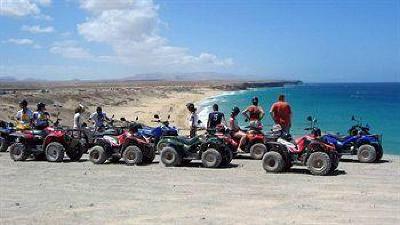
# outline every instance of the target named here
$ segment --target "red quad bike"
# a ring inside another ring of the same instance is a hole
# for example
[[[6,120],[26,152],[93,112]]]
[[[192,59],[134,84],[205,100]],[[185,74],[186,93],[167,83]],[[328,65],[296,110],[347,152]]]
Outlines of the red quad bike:
[[[246,141],[243,146],[241,146],[245,153],[249,153],[251,158],[257,160],[261,160],[267,150],[265,143],[265,135],[262,131],[262,127],[254,127],[248,126],[249,130],[246,133]],[[226,129],[221,125],[217,126],[215,135],[220,138],[224,139],[225,143],[232,151],[234,155],[242,154],[237,151],[239,145],[240,139],[233,137],[233,133],[230,129]]]
[[[312,131],[309,134],[301,137],[293,141],[289,135],[284,133],[282,130],[277,130],[280,134],[275,142],[271,141],[266,143],[268,151],[263,158],[263,168],[268,172],[282,172],[288,170],[294,164],[307,166],[308,170],[314,175],[321,175],[319,176],[327,175],[335,171],[339,163],[339,155],[335,148],[335,146],[327,144],[320,139],[321,135],[320,129],[315,126],[316,119],[309,117],[306,119],[311,122],[311,127],[304,129]]]
[[[136,133],[132,134],[120,127],[119,128],[115,127],[118,132],[118,135],[107,135],[107,134],[99,136],[94,140],[94,146],[89,149],[89,160],[95,164],[103,164],[107,159],[111,162],[118,162],[122,158],[127,165],[130,165],[146,163],[151,163],[155,157],[155,153],[154,146],[148,142],[145,138],[141,136]],[[140,124],[134,124],[135,128],[133,129],[137,130],[140,128]]]
[[[58,118],[53,127],[47,127],[42,130],[23,130],[10,134],[15,137],[16,142],[10,146],[10,156],[13,161],[25,161],[28,157],[32,156],[34,159],[39,160],[45,159],[50,162],[59,162],[63,161],[65,153],[69,157],[71,161],[78,161],[82,157],[83,151],[79,140],[74,138],[73,130],[65,130],[59,127],[59,120]]]

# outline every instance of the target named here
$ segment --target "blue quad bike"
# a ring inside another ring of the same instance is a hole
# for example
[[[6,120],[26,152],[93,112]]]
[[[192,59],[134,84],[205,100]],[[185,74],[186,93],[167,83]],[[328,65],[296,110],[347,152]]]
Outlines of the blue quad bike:
[[[157,123],[160,125],[156,127],[142,126],[142,129],[138,129],[138,133],[150,141],[150,143],[154,143],[155,147],[159,143],[160,139],[167,136],[178,136],[178,130],[175,126],[170,126],[170,115],[168,115],[168,119],[164,121],[163,122],[160,118],[158,114],[154,115],[154,120],[151,121]]]
[[[16,130],[16,128],[13,123],[2,121],[0,121],[0,152],[6,152],[8,148],[14,141],[14,137],[11,135],[10,134],[15,132]]]
[[[362,121],[353,116],[351,120],[357,122],[348,131],[348,135],[342,136],[340,135],[326,134],[321,138],[326,142],[335,146],[340,155],[357,155],[359,161],[365,163],[371,163],[381,161],[383,154],[382,139],[382,135],[371,134],[368,124],[364,125],[360,122]]]

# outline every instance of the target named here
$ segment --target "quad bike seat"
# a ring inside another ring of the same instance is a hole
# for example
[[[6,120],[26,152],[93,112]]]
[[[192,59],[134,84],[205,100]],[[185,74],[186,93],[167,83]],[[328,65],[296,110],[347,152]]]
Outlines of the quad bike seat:
[[[198,141],[199,139],[198,137],[190,138],[191,137],[178,136],[177,139],[177,141],[181,142],[186,145],[191,145]]]
[[[345,135],[333,135],[331,136],[335,137],[338,141],[343,142],[349,137]]]

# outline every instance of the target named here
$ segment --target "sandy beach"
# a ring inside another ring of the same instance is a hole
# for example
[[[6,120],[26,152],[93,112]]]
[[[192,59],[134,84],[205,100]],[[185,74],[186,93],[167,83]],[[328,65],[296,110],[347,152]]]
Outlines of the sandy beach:
[[[261,166],[261,162],[245,159],[234,159],[230,167],[222,169],[204,169],[196,161],[189,167],[167,168],[159,165],[157,158],[151,165],[130,167],[123,164],[94,165],[85,158],[80,162],[49,163],[45,162],[12,162],[7,153],[0,153],[0,208],[0,224],[8,225],[19,224],[69,224],[73,225],[80,224],[200,224],[358,224],[362,225],[377,224],[400,224],[400,185],[399,176],[400,160],[398,156],[385,155],[383,162],[376,164],[361,164],[348,160],[341,162],[334,176],[320,177],[310,175],[301,167],[295,167],[290,172],[282,174],[266,174]]]
[[[234,159],[228,168],[214,169],[205,169],[196,161],[187,167],[166,168],[159,164],[158,156],[151,165],[129,167],[122,163],[118,164],[95,165],[87,160],[86,154],[80,162],[51,163],[35,161],[13,162],[7,153],[0,153],[0,225],[27,224],[51,225],[56,224],[122,224],[308,224],[400,224],[400,156],[384,155],[383,160],[375,164],[361,164],[349,158],[343,159],[333,176],[321,177],[311,176],[304,167],[294,167],[290,172],[281,174],[268,174],[262,169],[261,162],[244,158]],[[177,127],[184,127],[186,115],[185,106],[186,102],[196,102],[211,96],[220,94],[223,90],[197,84],[192,86],[161,86],[119,87],[52,88],[47,94],[36,90],[18,91],[14,94],[0,95],[0,119],[7,119],[16,109],[17,100],[27,98],[32,102],[43,101],[51,103],[58,102],[62,104],[61,115],[64,125],[71,125],[73,108],[80,102],[87,105],[91,113],[97,105],[103,105],[106,112],[118,118],[123,116],[132,121],[137,115],[140,121],[148,123],[155,112],[165,118],[169,114]]]

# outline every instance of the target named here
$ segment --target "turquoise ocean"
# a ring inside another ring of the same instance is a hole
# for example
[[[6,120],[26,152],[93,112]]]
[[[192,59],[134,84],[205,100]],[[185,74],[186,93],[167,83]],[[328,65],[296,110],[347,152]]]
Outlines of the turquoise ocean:
[[[316,83],[307,83],[301,85],[280,87],[278,88],[262,88],[243,91],[227,92],[221,95],[206,99],[199,104],[199,115],[202,121],[206,122],[208,113],[211,111],[212,104],[217,103],[220,107],[220,111],[224,112],[228,121],[232,107],[236,105],[242,110],[248,106],[253,96],[258,96],[261,104],[267,114],[263,120],[264,130],[268,130],[272,127],[273,123],[269,116],[269,111],[270,107],[277,99],[278,95],[284,94],[292,107],[293,117],[291,133],[295,136],[305,134],[304,128],[307,126],[306,117],[310,115],[317,118],[319,127],[324,132],[345,134],[354,122],[350,120],[353,115],[362,119],[363,123],[367,123],[371,128],[371,133],[383,134],[383,146],[386,154],[400,154],[400,83],[326,83],[322,84]],[[246,125],[244,119],[241,115],[239,120],[241,127]]]

